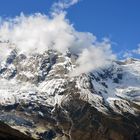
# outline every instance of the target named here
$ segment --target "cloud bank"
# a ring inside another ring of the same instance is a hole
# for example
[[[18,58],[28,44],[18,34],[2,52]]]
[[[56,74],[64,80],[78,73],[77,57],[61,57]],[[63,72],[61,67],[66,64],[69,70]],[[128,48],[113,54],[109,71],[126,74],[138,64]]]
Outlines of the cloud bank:
[[[68,19],[66,19],[66,13],[61,11],[58,15],[58,13],[52,16],[43,15],[39,13],[34,15],[26,16],[22,14],[18,17],[12,18],[14,19],[3,20],[0,25],[0,40],[8,40],[16,45],[17,50],[21,53],[25,53],[26,55],[30,55],[34,53],[42,53],[47,50],[52,49],[56,50],[64,54],[69,50],[73,53],[77,54],[79,56],[76,62],[77,66],[74,72],[71,73],[72,76],[76,76],[82,73],[87,73],[92,71],[100,67],[102,67],[106,65],[111,61],[109,60],[115,59],[115,55],[112,53],[111,48],[111,44],[108,40],[104,40],[100,42],[99,42],[93,34],[88,32],[80,32],[75,30],[75,29]],[[78,0],[73,0],[69,1],[69,0],[63,4],[62,9],[70,6],[78,2]],[[2,52],[6,51],[6,47],[1,47],[0,45],[0,59],[2,59],[4,53]],[[61,5],[62,1],[62,0],[56,5]]]

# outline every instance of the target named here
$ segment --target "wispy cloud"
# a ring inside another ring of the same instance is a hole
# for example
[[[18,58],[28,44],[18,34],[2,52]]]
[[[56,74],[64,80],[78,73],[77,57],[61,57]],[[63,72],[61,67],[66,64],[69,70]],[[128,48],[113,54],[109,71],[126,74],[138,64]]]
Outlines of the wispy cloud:
[[[58,2],[55,2],[52,6],[51,10],[51,14],[54,14],[52,15],[58,14],[71,6],[76,4],[81,0],[58,0]]]
[[[123,53],[123,58],[131,58],[133,56],[133,52],[131,51],[126,51],[124,52]]]
[[[138,44],[138,48],[131,51],[133,52],[131,53],[140,54],[140,44]]]
[[[123,53],[123,57],[126,58],[130,58],[135,56],[136,55],[140,55],[140,44],[138,44],[136,49],[128,50]]]

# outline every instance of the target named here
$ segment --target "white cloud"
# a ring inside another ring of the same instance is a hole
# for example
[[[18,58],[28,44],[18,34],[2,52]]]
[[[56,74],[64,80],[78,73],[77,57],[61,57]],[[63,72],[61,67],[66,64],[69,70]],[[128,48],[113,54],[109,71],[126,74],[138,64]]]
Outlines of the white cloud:
[[[0,43],[0,62],[7,58],[7,57],[12,50],[13,49],[8,47],[10,46],[6,43]],[[12,44],[11,45],[12,47]]]
[[[52,47],[62,52],[66,51],[74,41],[73,31],[74,29],[73,28],[65,18],[65,16],[64,14],[60,14],[52,18],[47,17],[49,16],[38,14],[35,15],[29,16],[27,17],[23,15],[14,19],[4,22],[0,29],[0,37],[1,35],[4,40],[9,39],[9,40],[17,45],[19,50],[27,53],[36,52],[43,52],[44,50],[48,50],[48,48],[52,48]]]
[[[6,21],[3,21],[3,23],[0,27],[0,36],[2,40],[10,40],[10,42],[14,43],[19,51],[19,52],[24,53],[27,55],[29,55],[33,53],[42,53],[47,50],[50,49],[54,49],[62,53],[66,53],[67,50],[69,50],[73,53],[75,53],[79,55],[77,62],[78,67],[76,68],[74,76],[78,75],[82,73],[86,73],[91,71],[97,68],[104,66],[109,63],[109,60],[114,58],[114,55],[112,54],[110,42],[106,39],[101,42],[98,42],[96,38],[97,37],[92,34],[87,32],[79,32],[75,30],[72,24],[70,24],[69,20],[65,18],[65,14],[66,13],[62,12],[61,13],[56,15],[52,17],[49,17],[45,15],[39,14],[32,15],[30,16],[26,16],[23,14],[20,16],[13,19],[10,19]],[[5,53],[0,53],[1,57],[3,54]]]
[[[104,41],[100,43],[99,42],[95,42],[95,44],[90,46],[89,48],[84,48],[80,54],[78,59],[77,61],[77,65],[78,65],[74,71],[69,74],[72,76],[76,76],[83,73],[87,73],[102,67],[104,67],[109,64],[111,64],[109,63],[117,57],[112,53],[111,48],[111,46],[109,42]]]

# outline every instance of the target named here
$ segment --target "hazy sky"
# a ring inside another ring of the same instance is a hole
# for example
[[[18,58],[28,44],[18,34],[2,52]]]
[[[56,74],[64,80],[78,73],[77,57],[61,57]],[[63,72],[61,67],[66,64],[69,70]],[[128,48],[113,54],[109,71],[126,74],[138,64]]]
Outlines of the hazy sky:
[[[82,0],[68,9],[67,8],[68,15],[67,13],[67,18],[70,19],[70,22],[73,23],[75,28],[79,31],[86,31],[91,32],[95,35],[96,35],[99,40],[103,38],[104,37],[108,37],[113,43],[113,47],[112,49],[117,53],[121,53],[128,50],[129,54],[129,50],[133,50],[137,48],[139,43],[140,43],[140,27],[139,29],[140,23],[140,0]],[[54,2],[57,2],[57,0],[0,0],[0,16],[5,18],[9,17],[13,17],[18,15],[22,12],[25,14],[30,14],[38,12],[48,14],[51,6]]]

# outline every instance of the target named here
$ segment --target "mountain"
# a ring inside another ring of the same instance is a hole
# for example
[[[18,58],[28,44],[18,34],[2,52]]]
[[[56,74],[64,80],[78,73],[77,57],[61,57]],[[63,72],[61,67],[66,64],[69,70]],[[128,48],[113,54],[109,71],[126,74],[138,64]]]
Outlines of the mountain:
[[[1,42],[1,46],[6,45],[9,51],[1,58],[0,65],[0,121],[6,124],[5,131],[10,132],[9,129],[14,130],[19,130],[25,136],[29,136],[35,139],[50,140],[140,140],[140,65],[140,60],[131,58],[124,61],[112,61],[107,67],[99,68],[88,74],[84,73],[78,76],[72,77],[69,72],[74,71],[77,66],[76,61],[78,56],[69,52],[63,54],[53,50],[48,50],[41,54],[37,54],[37,53],[29,55],[20,52],[14,47],[10,47],[9,42]],[[0,131],[0,135],[8,135]],[[0,129],[2,129],[2,125],[0,125]]]

